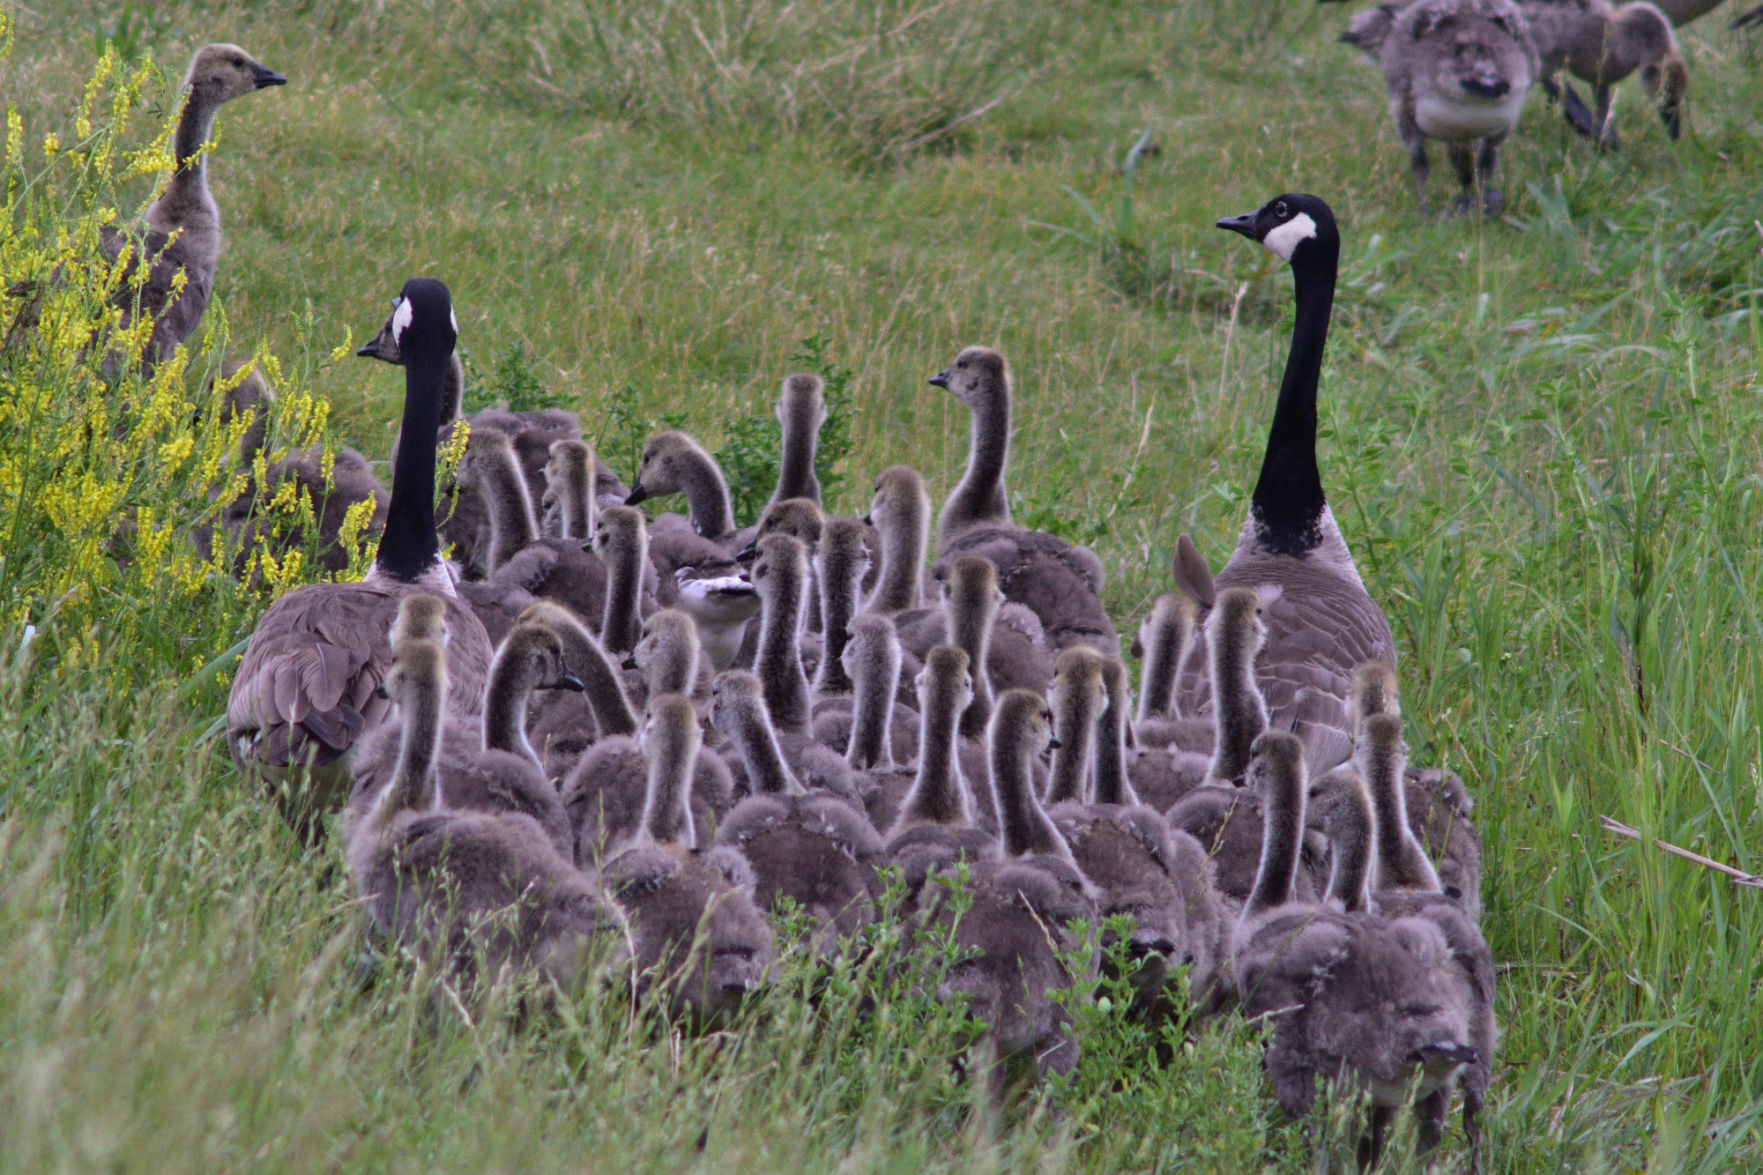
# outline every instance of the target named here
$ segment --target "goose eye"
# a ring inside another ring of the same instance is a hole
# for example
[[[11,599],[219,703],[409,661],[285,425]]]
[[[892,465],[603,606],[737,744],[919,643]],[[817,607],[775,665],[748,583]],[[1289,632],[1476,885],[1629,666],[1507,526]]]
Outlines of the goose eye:
[[[243,59],[239,57],[235,57],[232,61],[232,65],[236,68],[243,69],[245,64]]]
[[[1276,202],[1275,211],[1275,215],[1282,220],[1289,218],[1289,208],[1285,201]]]

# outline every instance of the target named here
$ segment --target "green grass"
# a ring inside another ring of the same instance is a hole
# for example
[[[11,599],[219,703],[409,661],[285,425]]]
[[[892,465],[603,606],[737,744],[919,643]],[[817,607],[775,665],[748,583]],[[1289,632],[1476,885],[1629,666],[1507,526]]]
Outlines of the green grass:
[[[23,117],[33,169],[45,132],[65,142],[103,37],[169,71],[136,110],[134,146],[172,110],[175,78],[197,43],[236,39],[292,81],[224,112],[212,173],[229,236],[210,319],[240,355],[261,346],[281,358],[285,385],[328,397],[334,435],[383,457],[403,382],[392,370],[331,351],[378,328],[386,301],[413,272],[450,282],[482,404],[492,392],[572,405],[617,461],[647,421],[670,417],[762,467],[733,421],[763,413],[808,339],[827,369],[850,369],[849,440],[835,506],[858,510],[881,466],[909,460],[942,492],[960,475],[966,415],[924,381],[966,342],[996,344],[1012,361],[1020,399],[1012,491],[1021,518],[1094,544],[1111,574],[1106,601],[1124,630],[1164,585],[1175,536],[1188,529],[1216,566],[1242,518],[1289,329],[1290,280],[1210,222],[1293,188],[1327,197],[1343,224],[1343,273],[1321,404],[1326,485],[1370,587],[1396,628],[1415,758],[1460,771],[1475,796],[1488,853],[1484,925],[1500,965],[1502,1041],[1488,1121],[1493,1170],[1733,1170],[1763,1163],[1763,1014],[1755,994],[1763,894],[1599,829],[1600,814],[1749,871],[1763,868],[1763,595],[1759,353],[1763,351],[1763,124],[1756,101],[1759,42],[1722,31],[1719,13],[1682,34],[1694,76],[1685,140],[1674,145],[1626,86],[1622,153],[1594,156],[1535,95],[1501,165],[1505,220],[1418,222],[1378,78],[1333,38],[1346,14],[1302,1],[1066,4],[763,4],[275,0],[223,12],[173,0],[146,9],[75,3],[21,7],[0,87]],[[212,737],[225,674],[198,670],[248,632],[257,598],[226,586],[45,598],[17,568],[64,559],[49,530],[0,563],[0,806],[0,1165],[6,1169],[545,1170],[1302,1169],[1305,1146],[1261,1090],[1252,1032],[1227,1023],[1155,1066],[1145,1032],[1087,1003],[1080,1080],[996,1112],[943,1065],[957,1031],[906,993],[873,1023],[809,993],[858,982],[792,961],[742,1033],[682,1042],[596,996],[512,1036],[501,1019],[434,1030],[420,976],[355,988],[356,916],[334,852],[313,861],[232,771]],[[145,443],[113,471],[128,506],[194,498]],[[61,468],[16,421],[0,420],[0,457],[47,485]],[[1120,167],[1147,127],[1159,149],[1134,161],[1129,216]],[[150,195],[141,177],[108,196],[127,215]]]

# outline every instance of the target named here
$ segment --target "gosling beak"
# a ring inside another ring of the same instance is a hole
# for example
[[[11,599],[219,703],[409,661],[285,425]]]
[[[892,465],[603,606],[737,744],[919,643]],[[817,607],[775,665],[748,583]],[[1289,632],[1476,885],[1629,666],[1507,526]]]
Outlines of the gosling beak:
[[[933,386],[948,389],[950,377],[948,370],[945,370],[929,378],[928,383]]]
[[[1411,1051],[1408,1055],[1409,1062],[1429,1066],[1449,1064],[1475,1064],[1478,1059],[1478,1053],[1472,1046],[1458,1042],[1439,1042],[1425,1045]]]
[[[260,64],[253,64],[253,78],[256,88],[259,89],[286,84],[287,78],[273,70]]]
[[[389,694],[384,684],[382,683],[375,687],[373,691],[373,696],[382,700],[389,700]]]
[[[1051,735],[1048,740],[1048,750],[1056,750],[1062,748],[1062,741],[1055,735]]]
[[[628,506],[634,506],[650,498],[649,491],[639,482],[631,488],[623,503]]]
[[[555,680],[549,684],[536,687],[542,689],[559,689],[578,693],[585,692],[585,684],[576,675],[566,670]]]
[[[754,561],[758,556],[757,541],[749,544],[736,553],[735,558],[738,562],[746,563]]]
[[[1252,240],[1257,239],[1254,227],[1256,213],[1251,212],[1235,216],[1223,218],[1215,222],[1215,228],[1236,232]]]
[[[637,670],[640,668],[637,662],[633,651],[625,656],[620,663],[621,667],[626,670]]]

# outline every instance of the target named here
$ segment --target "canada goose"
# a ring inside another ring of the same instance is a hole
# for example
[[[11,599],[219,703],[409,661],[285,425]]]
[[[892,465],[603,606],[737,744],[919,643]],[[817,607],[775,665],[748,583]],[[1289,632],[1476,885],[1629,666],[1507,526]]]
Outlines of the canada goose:
[[[858,518],[833,517],[827,520],[814,556],[815,569],[820,589],[823,641],[820,662],[813,686],[815,697],[850,694],[853,682],[843,663],[843,653],[850,636],[850,623],[861,605],[861,583],[870,563],[866,540],[870,528]]]
[[[1430,886],[1435,880],[1445,896],[1460,903],[1471,919],[1479,923],[1483,851],[1472,817],[1473,805],[1459,777],[1436,768],[1416,768],[1407,764],[1394,670],[1373,661],[1357,667],[1353,681],[1352,710],[1357,730],[1355,761],[1380,809],[1380,852],[1411,864],[1397,866],[1395,872],[1380,875],[1377,885],[1384,890]],[[1383,838],[1393,837],[1405,825],[1408,848],[1397,848],[1393,838],[1385,848]],[[1372,718],[1382,714],[1387,720],[1374,731],[1368,728]]]
[[[687,500],[689,529],[701,537],[726,545],[733,537],[735,529],[732,506],[726,479],[714,459],[695,439],[682,432],[670,430],[655,434],[645,444],[640,460],[638,476],[623,504],[634,506],[646,500],[683,492]]]
[[[878,475],[868,517],[880,536],[880,565],[877,586],[866,606],[866,611],[889,616],[922,608],[925,564],[929,538],[930,499],[921,475],[909,465],[889,466]]]
[[[661,693],[650,700],[641,740],[649,764],[639,827],[628,846],[606,864],[602,877],[626,911],[631,930],[634,968],[640,992],[663,983],[671,1015],[687,1014],[702,1025],[717,1023],[762,983],[772,955],[772,932],[754,902],[752,870],[738,852],[726,847],[707,849],[695,824],[689,796],[701,741],[696,710],[687,698]]]
[[[588,443],[577,439],[556,440],[550,445],[544,470],[545,489],[542,501],[544,530],[549,536],[586,542],[592,539],[597,502],[593,491],[594,455]]]
[[[648,698],[668,693],[682,694],[690,697],[696,695],[701,679],[700,648],[696,624],[688,614],[676,609],[660,609],[645,619],[642,639],[637,644],[632,658],[635,665],[646,677]]]
[[[946,998],[966,995],[969,1014],[987,1027],[984,1047],[994,1065],[994,1085],[1002,1085],[1012,1070],[1027,1070],[1037,1076],[1070,1071],[1078,1059],[1079,1044],[1071,1029],[1069,1014],[1051,995],[1074,981],[1064,961],[1080,944],[1069,924],[1097,916],[1090,884],[1076,868],[1068,844],[1037,801],[1029,765],[1054,740],[1046,701],[1028,691],[1010,690],[1000,696],[988,732],[995,763],[992,772],[1003,837],[1003,859],[975,863],[970,876],[971,905],[956,919],[950,911],[948,895],[939,893],[931,909],[932,919],[945,925],[953,919],[952,938],[968,957],[950,968],[938,993]]]
[[[1641,0],[1615,5],[1609,0],[1523,0],[1521,6],[1541,60],[1541,87],[1552,100],[1561,100],[1569,123],[1581,134],[1610,149],[1620,146],[1612,116],[1613,86],[1639,68],[1644,92],[1654,101],[1669,137],[1676,140],[1681,132],[1681,109],[1688,87],[1688,68],[1679,50],[1672,22],[1659,7]],[[1556,80],[1562,67],[1593,86],[1595,115],[1569,84]]]
[[[1429,138],[1442,139],[1463,191],[1455,206],[1461,212],[1474,207],[1473,189],[1479,181],[1481,207],[1488,216],[1499,215],[1504,196],[1490,185],[1504,140],[1517,124],[1527,91],[1540,72],[1540,60],[1523,12],[1510,0],[1418,0],[1399,9],[1375,9],[1357,19],[1341,39],[1360,46],[1382,68],[1397,129],[1407,149],[1420,212],[1427,216],[1426,184],[1430,168],[1424,141]]]
[[[810,727],[810,700],[808,679],[803,669],[799,647],[808,576],[807,552],[802,543],[787,534],[774,534],[760,540],[760,555],[750,574],[762,601],[761,624],[754,670],[764,688],[764,696],[772,721],[780,731],[806,735]]]
[[[288,80],[262,64],[237,45],[219,43],[203,46],[194,56],[182,86],[186,96],[173,137],[174,168],[167,185],[147,211],[141,228],[133,231],[107,226],[100,230],[100,247],[107,261],[115,263],[128,251],[125,275],[115,296],[126,327],[137,312],[153,318],[152,334],[139,359],[144,375],[166,360],[199,326],[212,292],[214,276],[222,244],[219,210],[207,183],[205,145],[210,141],[219,107],[234,99]],[[143,260],[150,266],[138,289],[131,283]]]
[[[407,357],[402,441],[385,528],[374,564],[361,584],[320,583],[299,588],[273,603],[258,620],[232,683],[227,707],[228,747],[240,771],[261,776],[280,793],[289,812],[304,829],[318,811],[339,805],[347,795],[348,777],[341,760],[360,735],[385,718],[389,703],[375,695],[393,658],[388,634],[402,597],[415,592],[433,593],[448,602],[449,707],[459,715],[477,715],[493,649],[481,624],[455,597],[452,580],[440,559],[433,514],[436,443],[435,422],[444,367],[456,339],[449,293],[441,282],[421,278],[408,280],[400,297],[398,338]],[[309,776],[303,788],[295,777],[303,771]]]
[[[756,526],[741,534],[749,539],[744,544],[736,540],[736,558],[748,564],[758,557],[761,540],[773,534],[787,534],[802,542],[810,558],[803,633],[820,633],[822,626],[820,612],[820,594],[816,587],[814,555],[818,548],[827,516],[816,501],[806,498],[793,498],[772,502],[766,508]]]
[[[897,702],[904,658],[892,621],[884,616],[865,614],[854,618],[849,625],[849,639],[842,654],[846,675],[854,682],[852,695],[817,701],[813,709],[813,739],[845,755],[854,772],[863,770],[883,774],[895,770],[895,764],[908,765],[917,758],[920,728],[920,715]],[[876,797],[866,791],[866,803],[873,807]]]
[[[1102,659],[1107,698],[1098,735],[1096,788],[1098,802],[1141,803],[1161,812],[1206,781],[1211,765],[1210,756],[1187,751],[1175,744],[1133,745],[1135,727],[1129,715],[1133,702],[1126,665],[1114,656]],[[1203,724],[1209,747],[1215,743],[1210,722]],[[1152,726],[1167,720],[1152,719]]]
[[[808,934],[822,952],[831,951],[874,919],[874,903],[882,891],[877,870],[882,861],[882,841],[865,816],[860,802],[803,788],[784,760],[776,740],[758,681],[750,674],[734,670],[720,675],[712,687],[711,720],[739,749],[754,787],[752,793],[737,803],[717,829],[718,842],[739,849],[751,863],[756,879],[756,899],[762,908],[772,908],[785,897],[807,913],[813,924]]]
[[[1289,194],[1275,198],[1257,212],[1219,221],[1218,225],[1257,240],[1291,265],[1296,281],[1297,316],[1260,474],[1235,551],[1213,582],[1194,593],[1202,599],[1224,588],[1252,588],[1260,599],[1266,636],[1254,668],[1272,726],[1285,729],[1295,722],[1305,740],[1307,760],[1319,773],[1345,760],[1352,744],[1346,702],[1352,668],[1367,659],[1395,663],[1394,644],[1386,618],[1367,592],[1325,498],[1315,454],[1317,390],[1335,283],[1339,238],[1329,206],[1314,196]],[[1210,697],[1210,681],[1191,664],[1184,674],[1183,713],[1199,715]],[[1186,573],[1191,579],[1205,576],[1204,563]]]
[[[583,874],[559,856],[535,822],[526,816],[452,810],[437,777],[447,688],[445,656],[431,641],[404,641],[385,677],[385,689],[400,713],[402,736],[394,777],[371,801],[352,807],[345,828],[346,855],[369,921],[378,932],[424,959],[438,961],[452,980],[473,980],[480,957],[492,976],[505,966],[535,972],[568,987],[579,980],[586,963],[614,958],[622,947],[625,925],[622,915]]]
[[[1255,662],[1268,637],[1260,597],[1251,589],[1237,588],[1222,591],[1205,627],[1210,658],[1216,742],[1206,783],[1224,785],[1239,783],[1247,766],[1253,742],[1268,725],[1267,709],[1256,680]]]
[[[1096,730],[1106,699],[1101,656],[1089,647],[1080,646],[1064,650],[1056,660],[1050,700],[1053,716],[1053,732],[1056,742],[1046,795],[1047,804],[1082,803],[1090,791],[1088,784],[1092,769]]]
[[[780,771],[795,778],[812,791],[830,793],[861,809],[861,801],[850,766],[842,755],[807,734],[778,729],[770,722],[769,718],[763,727],[748,725],[737,728],[715,727],[729,742],[724,748],[737,797],[767,791],[788,790],[790,786],[774,773]],[[724,690],[744,696],[751,691],[757,691],[763,703],[763,688],[755,674],[742,670],[728,670],[716,676],[711,685],[712,701]],[[753,746],[743,746],[736,736],[753,740]]]
[[[970,446],[967,470],[939,513],[937,545],[939,561],[960,554],[980,555],[996,564],[1000,586],[1008,597],[1027,606],[1040,618],[1055,652],[1073,643],[1086,643],[1106,652],[1118,648],[1115,632],[1098,597],[1105,580],[1101,564],[1092,551],[1012,524],[1004,482],[1011,432],[1011,382],[1003,356],[987,347],[967,347],[950,366],[928,381],[956,396],[971,412]]]
[[[1438,927],[1423,919],[1351,914],[1292,900],[1301,838],[1305,825],[1306,786],[1302,743],[1287,732],[1267,731],[1257,740],[1248,776],[1268,816],[1255,887],[1239,919],[1233,959],[1236,987],[1245,1015],[1274,1022],[1265,1061],[1282,1109],[1292,1118],[1306,1118],[1315,1099],[1317,1078],[1348,1083],[1370,1093],[1374,1109],[1368,1159],[1375,1164],[1390,1113],[1417,1090],[1422,1099],[1448,1083],[1462,1065],[1476,1061],[1468,1013],[1452,996],[1444,965],[1450,949]],[[1369,849],[1370,837],[1361,835],[1336,847],[1347,855]],[[1365,864],[1348,862],[1347,876],[1364,873]]]
[[[1479,1112],[1485,1103],[1495,1042],[1493,963],[1491,953],[1477,926],[1461,906],[1434,887],[1372,888],[1371,879],[1381,872],[1379,846],[1387,839],[1384,830],[1386,804],[1377,800],[1357,772],[1339,768],[1310,785],[1311,806],[1322,810],[1310,823],[1320,823],[1331,844],[1335,863],[1329,887],[1329,902],[1348,913],[1368,911],[1382,919],[1424,919],[1442,936],[1449,952],[1435,960],[1435,970],[1443,988],[1439,996],[1460,1011],[1468,1023],[1467,1042],[1475,1054],[1457,1073],[1465,1095],[1463,1120],[1471,1151],[1471,1170],[1479,1170]],[[1420,1147],[1425,1152],[1439,1141],[1449,1109],[1450,1085],[1441,1083],[1417,1101]],[[1379,1150],[1393,1108],[1380,1105],[1373,1109],[1372,1150]]]
[[[575,836],[565,810],[521,729],[532,690],[571,689],[580,684],[563,665],[560,643],[552,633],[529,626],[518,627],[496,655],[486,689],[481,729],[455,720],[445,724],[437,759],[442,802],[447,809],[523,815],[536,822],[565,860],[573,860]],[[402,716],[395,712],[354,744],[347,760],[353,780],[349,814],[377,800],[396,773],[403,742]],[[393,655],[407,643],[425,641],[444,646],[446,637],[439,597],[416,595],[405,597],[393,627]]]
[[[821,487],[814,469],[819,431],[827,418],[823,381],[818,375],[799,373],[786,376],[775,411],[781,430],[781,452],[778,479],[771,502],[800,497],[821,503]]]
[[[596,554],[605,566],[607,579],[600,633],[601,644],[610,652],[630,653],[640,638],[643,598],[643,578],[649,567],[647,556],[648,534],[642,514],[631,507],[611,506],[599,512],[593,544]]]
[[[1176,702],[1181,670],[1194,646],[1201,621],[1201,603],[1184,591],[1165,592],[1155,600],[1151,611],[1141,623],[1132,648],[1133,655],[1141,659],[1141,678],[1138,710],[1134,722],[1135,740],[1142,746],[1166,746],[1171,739],[1158,737],[1164,724],[1179,719]]]
[[[539,623],[552,630],[563,644],[565,666],[584,684],[584,692],[554,692],[540,701],[528,724],[529,736],[541,755],[548,777],[561,780],[571,772],[588,746],[597,740],[636,734],[640,724],[625,692],[621,674],[586,625],[573,612],[551,601],[535,601],[518,618]]]

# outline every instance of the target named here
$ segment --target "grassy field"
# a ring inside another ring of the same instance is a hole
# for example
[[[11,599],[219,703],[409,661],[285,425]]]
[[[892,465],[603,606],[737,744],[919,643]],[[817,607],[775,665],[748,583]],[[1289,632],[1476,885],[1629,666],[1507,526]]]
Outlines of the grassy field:
[[[850,442],[833,505],[857,509],[882,465],[911,461],[943,492],[960,475],[966,414],[924,380],[968,342],[998,345],[1013,363],[1019,400],[1012,492],[1018,519],[1092,543],[1109,568],[1108,606],[1126,631],[1166,583],[1169,551],[1185,529],[1221,564],[1245,510],[1290,324],[1290,279],[1212,221],[1291,189],[1322,194],[1341,218],[1343,271],[1321,402],[1324,480],[1368,583],[1396,628],[1414,757],[1460,771],[1477,800],[1488,856],[1484,925],[1500,966],[1502,1043],[1488,1118],[1492,1170],[1733,1170],[1763,1165],[1763,1005],[1756,999],[1763,893],[1600,828],[1602,815],[1746,871],[1763,869],[1763,494],[1758,355],[1763,348],[1763,39],[1724,32],[1724,9],[1682,34],[1694,75],[1684,140],[1670,144],[1634,85],[1623,88],[1623,151],[1595,156],[1535,94],[1500,169],[1509,207],[1500,222],[1418,220],[1379,78],[1334,38],[1347,13],[1309,3],[828,0],[823,3],[268,0],[244,6],[16,4],[0,88],[21,124],[9,177],[8,267],[30,254],[17,226],[93,223],[95,209],[138,210],[154,180],[80,162],[79,99],[107,41],[123,60],[152,61],[122,143],[144,146],[176,107],[176,79],[197,44],[235,39],[291,81],[223,112],[211,175],[229,235],[204,346],[125,437],[79,363],[0,359],[0,1049],[0,1166],[7,1170],[1303,1170],[1307,1147],[1262,1091],[1253,1032],[1232,1022],[1175,1045],[1158,1066],[1146,1030],[1084,1000],[1085,1061],[1072,1080],[998,1111],[948,1073],[961,1026],[904,990],[875,1018],[838,996],[883,978],[791,961],[739,1034],[672,1039],[599,996],[513,1035],[502,1018],[433,1031],[421,981],[356,987],[357,918],[334,852],[315,862],[233,772],[215,738],[229,648],[248,632],[263,595],[203,573],[172,524],[200,513],[218,434],[182,423],[221,354],[279,357],[282,440],[321,434],[384,458],[403,380],[342,350],[375,329],[406,275],[449,281],[475,379],[467,403],[549,400],[571,406],[625,473],[647,424],[669,418],[724,446],[803,358],[850,373]],[[118,526],[144,547],[117,568]],[[1147,129],[1157,150],[1122,168]]]

